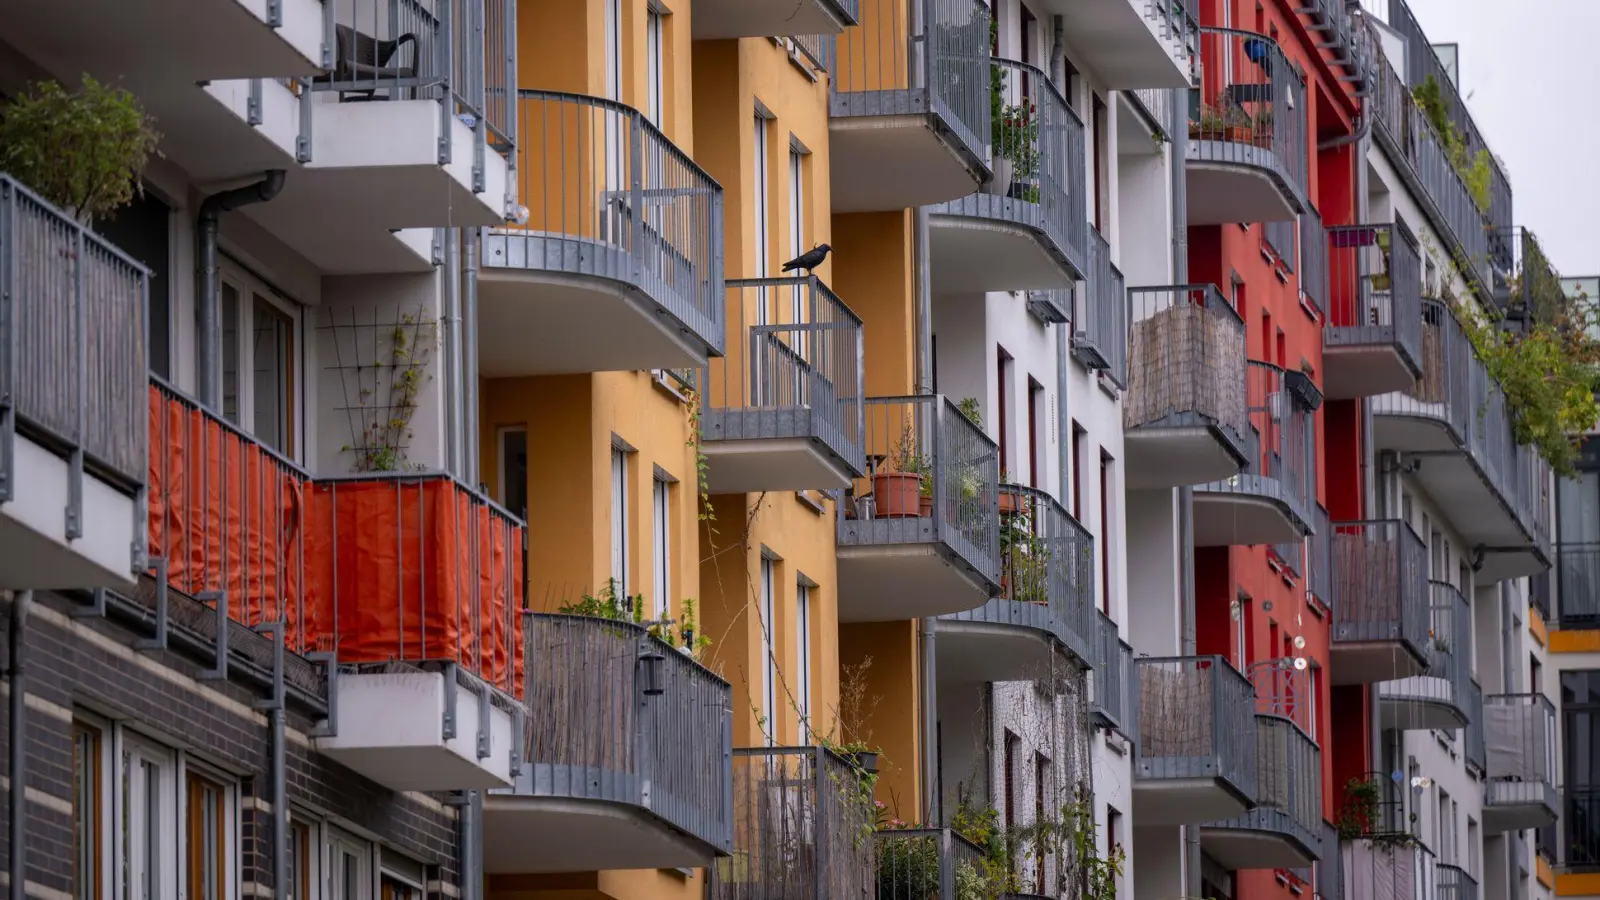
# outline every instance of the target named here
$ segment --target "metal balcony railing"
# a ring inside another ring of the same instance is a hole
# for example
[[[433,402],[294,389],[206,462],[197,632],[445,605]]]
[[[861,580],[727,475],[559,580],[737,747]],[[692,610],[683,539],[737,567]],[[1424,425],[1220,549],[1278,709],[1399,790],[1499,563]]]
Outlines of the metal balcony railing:
[[[1217,430],[1241,458],[1245,456],[1250,425],[1247,407],[1244,322],[1213,284],[1133,288],[1129,292],[1129,380],[1124,405],[1124,429],[1205,427]]]
[[[1316,856],[1321,850],[1322,817],[1320,751],[1314,741],[1295,723],[1277,715],[1257,714],[1255,718],[1256,768],[1255,807],[1239,816],[1207,826],[1271,832],[1285,835],[1298,842]]]
[[[982,160],[991,141],[990,43],[990,9],[984,0],[861,0],[860,24],[839,34],[829,71],[833,74],[829,113],[834,117],[867,117],[936,114],[941,123],[972,155]]]
[[[1001,576],[998,485],[999,469],[998,446],[942,394],[865,399],[865,442],[869,472],[854,483],[853,503],[841,503],[837,538],[841,546],[943,543],[976,572],[998,587]]]
[[[495,152],[509,157],[517,142],[518,109],[513,96],[517,62],[514,0],[448,0],[426,5],[418,0],[372,3],[361,0],[322,0],[325,54],[329,56],[327,73],[310,80],[310,90],[300,92],[301,116],[300,161],[311,160],[312,105],[333,93],[338,102],[432,100],[439,102],[441,119],[440,163],[451,162],[452,120],[458,120],[473,131],[473,190],[485,190],[484,153]]]
[[[1331,293],[1331,285],[1327,242],[1322,237],[1325,233],[1322,219],[1315,209],[1310,209],[1300,218],[1300,254],[1301,264],[1299,284],[1301,299],[1320,315],[1326,317]]]
[[[1095,559],[1094,538],[1047,492],[1019,485],[1007,484],[999,486],[1001,581],[1001,594],[977,609],[950,614],[945,618],[1031,628],[1054,636],[1085,664],[1092,660],[1091,643],[1094,639]]]
[[[527,649],[526,742],[523,769],[511,791],[518,795],[620,804],[644,810],[721,851],[733,849],[730,685],[688,656],[651,635],[646,627],[619,620],[525,612]]]
[[[1392,845],[1363,838],[1342,843],[1341,850],[1343,869],[1344,895],[1347,900],[1438,900],[1439,879],[1436,858],[1430,849],[1419,842],[1399,845]]]
[[[1515,480],[1511,486],[1511,499],[1525,530],[1532,535],[1535,545],[1547,559],[1552,559],[1551,531],[1554,512],[1553,483],[1553,471],[1548,461],[1532,445],[1516,445],[1515,450]]]
[[[1497,267],[1494,287],[1496,299],[1509,320],[1521,321],[1531,318],[1541,323],[1554,324],[1566,320],[1570,302],[1562,283],[1561,275],[1553,266],[1534,233],[1521,225],[1499,231],[1496,236],[1503,241],[1508,251],[1508,265]]]
[[[529,211],[525,225],[493,229],[483,240],[483,265],[601,279],[634,287],[671,315],[715,356],[726,343],[723,261],[723,188],[639,111],[608,99],[550,91],[519,90],[516,114],[524,139],[517,161],[518,196]]]
[[[1359,93],[1364,83],[1364,76],[1370,66],[1367,43],[1361,39],[1350,7],[1345,0],[1305,0],[1297,11],[1308,15],[1310,27],[1315,33],[1318,46],[1328,50],[1336,65],[1343,67],[1351,74],[1351,78],[1341,78],[1340,81],[1353,81],[1352,88]]]
[[[1199,162],[1238,165],[1261,170],[1274,180],[1302,212],[1307,206],[1307,112],[1309,101],[1304,80],[1271,36],[1224,28],[1201,27],[1199,41],[1203,66],[1197,89],[1190,95],[1188,157]]]
[[[1437,900],[1479,900],[1479,884],[1465,869],[1456,866],[1442,863],[1437,866]]]
[[[1177,111],[1181,105],[1175,100],[1176,92],[1170,89],[1137,89],[1127,92],[1127,96],[1131,98],[1135,109],[1139,112],[1158,139],[1164,142],[1170,142],[1180,124],[1177,119]],[[1186,90],[1183,96],[1187,96]]]
[[[1552,615],[1552,588],[1556,577],[1549,569],[1530,577],[1529,582],[1529,606],[1538,611],[1541,621],[1550,623]]]
[[[726,355],[709,363],[701,425],[705,440],[756,440],[802,438],[817,440],[855,476],[865,471],[863,440],[863,321],[816,276],[728,281],[726,307],[734,334],[742,339],[725,348]]]
[[[732,856],[719,858],[710,870],[708,900],[767,900],[781,897],[796,900],[829,900],[840,897],[866,897],[873,877],[872,860],[874,810],[856,767],[820,746],[733,749],[732,768],[733,785]]]
[[[1427,553],[1425,545],[1408,523],[1396,519],[1333,523],[1333,624],[1331,638],[1335,643],[1401,642],[1426,660],[1430,651],[1431,594],[1427,578]]]
[[[1128,294],[1122,274],[1111,261],[1110,245],[1097,229],[1089,229],[1087,277],[1078,290],[1077,314],[1073,317],[1074,329],[1072,343],[1074,356],[1090,369],[1101,370],[1120,388],[1128,385]]]
[[[1473,356],[1473,364],[1469,370],[1469,397],[1474,414],[1468,416],[1467,447],[1469,455],[1484,473],[1488,482],[1508,508],[1515,508],[1516,445],[1513,439],[1508,403],[1503,391],[1477,358]]]
[[[1165,40],[1174,40],[1178,45],[1174,52],[1181,63],[1192,71],[1198,63],[1200,27],[1188,4],[1179,0],[1152,0],[1146,4],[1146,19],[1160,24],[1158,35]]]
[[[1420,371],[1423,360],[1423,323],[1421,291],[1421,263],[1415,238],[1402,223],[1329,227],[1326,231],[1325,243],[1329,260],[1328,325],[1323,332],[1326,347],[1394,345],[1414,372]]]
[[[1120,731],[1129,738],[1137,741],[1137,712],[1134,706],[1136,677],[1132,647],[1120,638],[1117,623],[1102,612],[1095,613],[1096,626],[1093,699],[1090,713],[1100,725]]]
[[[1482,775],[1486,766],[1487,749],[1484,732],[1484,699],[1482,689],[1476,678],[1471,678],[1468,685],[1468,692],[1465,708],[1468,714],[1468,723],[1464,730],[1465,745],[1464,756],[1467,766]]]
[[[1446,582],[1430,581],[1431,602],[1429,663],[1425,674],[1381,683],[1380,696],[1390,700],[1438,705],[1453,709],[1462,721],[1469,720],[1466,705],[1471,682],[1470,642],[1472,638],[1471,607],[1458,589]]]
[[[1221,778],[1246,797],[1254,797],[1257,781],[1254,691],[1250,681],[1221,656],[1174,658],[1141,658],[1137,660],[1139,733],[1135,767],[1136,779]]]
[[[1066,324],[1072,321],[1075,298],[1073,289],[1030,290],[1027,295],[1027,309],[1044,324]]]
[[[1420,376],[1410,389],[1373,398],[1370,402],[1375,415],[1433,419],[1446,425],[1457,442],[1465,443],[1472,411],[1469,384],[1472,368],[1481,366],[1474,355],[1469,340],[1451,310],[1441,301],[1425,299],[1421,303],[1422,321]]]
[[[1075,275],[1085,275],[1087,218],[1084,124],[1045,72],[1029,64],[996,57],[989,60],[989,78],[997,85],[995,102],[1002,120],[992,124],[988,144],[993,178],[983,189],[966,197],[933,206],[931,213],[1002,221],[1024,226],[1045,236],[1055,252]]]
[[[1489,694],[1484,699],[1484,732],[1487,744],[1485,773],[1487,778],[1486,807],[1543,804],[1552,810],[1556,810],[1555,785],[1557,742],[1555,707],[1543,694]]]
[[[1319,859],[1315,864],[1315,900],[1345,900],[1343,872],[1343,863],[1339,833],[1333,826],[1324,823],[1321,827],[1321,836],[1322,844]]]
[[[1296,242],[1297,221],[1293,220],[1262,222],[1262,239],[1266,250],[1275,256],[1286,272],[1293,274],[1296,270],[1298,257]]]
[[[1307,538],[1306,547],[1308,592],[1325,606],[1332,607],[1337,598],[1337,586],[1333,550],[1333,530],[1327,510],[1319,504],[1316,508],[1313,534]]]
[[[1571,629],[1600,628],[1600,543],[1563,542],[1557,545],[1556,578],[1556,618],[1562,628]]]
[[[951,829],[913,828],[881,831],[875,834],[876,866],[874,899],[879,900],[926,900],[930,898],[951,898],[982,897],[987,873],[986,862],[980,849]]]
[[[1290,721],[1309,736],[1313,727],[1314,702],[1309,668],[1300,670],[1294,666],[1294,656],[1257,660],[1248,667],[1247,676],[1252,683],[1255,699],[1254,710],[1259,715],[1269,715]]]
[[[1299,523],[1303,532],[1310,533],[1312,518],[1314,475],[1312,453],[1311,412],[1298,392],[1290,389],[1292,379],[1308,379],[1299,372],[1289,372],[1269,363],[1249,359],[1246,364],[1247,383],[1246,392],[1250,430],[1246,435],[1246,463],[1240,474],[1224,481],[1211,482],[1196,489],[1210,493],[1252,495],[1267,498],[1282,504]]]
[[[18,478],[14,435],[21,432],[69,461],[69,496],[65,536],[71,540],[83,536],[83,473],[93,472],[120,490],[141,498],[147,473],[149,410],[146,397],[146,313],[149,275],[142,265],[11,177],[0,171],[0,398],[0,502],[11,501]]]

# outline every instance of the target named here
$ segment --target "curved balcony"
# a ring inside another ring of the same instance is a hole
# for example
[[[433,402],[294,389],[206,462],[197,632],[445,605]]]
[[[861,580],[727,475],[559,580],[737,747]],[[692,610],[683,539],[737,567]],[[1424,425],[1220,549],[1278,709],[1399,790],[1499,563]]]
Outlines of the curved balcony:
[[[1411,389],[1422,370],[1421,264],[1415,239],[1402,223],[1328,227],[1325,236],[1329,277],[1326,300],[1327,325],[1323,330],[1323,377],[1326,395],[1334,400],[1364,397]]]
[[[990,9],[985,0],[861,0],[859,24],[839,35],[831,53],[830,137],[832,210],[836,213],[900,210],[955,200],[972,192],[990,177],[987,161],[991,132],[990,61]]]
[[[1314,482],[1310,414],[1320,400],[1308,377],[1298,372],[1287,372],[1271,363],[1247,361],[1247,406],[1250,428],[1245,437],[1248,445],[1245,468],[1235,476],[1196,487],[1194,498],[1195,546],[1223,546],[1298,543],[1311,531]]]
[[[865,471],[862,431],[863,370],[862,320],[815,276],[729,281],[727,288],[730,339],[725,357],[712,360],[708,368],[701,415],[702,449],[707,461],[707,484],[711,494],[771,491],[841,489]]]
[[[1095,586],[1094,538],[1053,498],[1043,491],[1016,485],[999,486],[1001,578],[1001,593],[976,609],[942,616],[938,627],[939,679],[957,682],[1014,681],[1032,679],[1050,670],[1050,655],[1066,650],[1084,667],[1090,666]]]
[[[1124,400],[1125,476],[1129,489],[1160,488],[1202,484],[1235,475],[1245,463],[1250,422],[1246,407],[1245,327],[1237,312],[1212,284],[1129,288],[1128,387]]]
[[[1470,720],[1468,705],[1471,689],[1470,659],[1472,634],[1470,605],[1458,590],[1449,583],[1430,582],[1431,593],[1428,666],[1423,674],[1381,683],[1378,689],[1382,727],[1397,730],[1452,730],[1465,727]]]
[[[992,176],[976,193],[929,208],[932,279],[937,292],[1068,289],[1086,274],[1086,185],[1083,123],[1043,71],[1029,64],[994,57],[990,62],[990,78],[996,81],[1003,119],[992,126],[990,153]]]
[[[976,609],[1000,591],[1001,567],[998,447],[942,394],[866,399],[864,432],[868,471],[839,505],[837,537],[840,621],[892,621],[942,615]]]
[[[1277,715],[1257,714],[1255,718],[1256,752],[1256,806],[1241,815],[1224,821],[1208,823],[1200,827],[1202,849],[1227,869],[1304,868],[1320,857],[1322,823],[1320,749],[1294,721]]]
[[[1485,832],[1490,833],[1539,828],[1555,821],[1559,808],[1555,780],[1557,744],[1556,719],[1553,704],[1543,694],[1503,694],[1485,696],[1483,732],[1486,748],[1485,772],[1487,785],[1483,810]]]
[[[1254,689],[1250,681],[1221,656],[1175,658],[1141,658],[1137,660],[1139,736],[1134,764],[1136,821],[1154,825],[1191,824],[1232,818],[1247,811],[1255,802],[1257,783],[1257,751]]]
[[[1429,666],[1431,593],[1428,586],[1426,547],[1407,522],[1394,520],[1335,523],[1331,528],[1333,580],[1331,647],[1333,685],[1366,684],[1389,681],[1423,674]]]
[[[519,197],[529,213],[524,225],[492,229],[483,234],[479,278],[479,369],[485,377],[700,367],[724,349],[723,194],[721,187],[638,111],[607,99],[555,92],[519,90],[516,116],[523,138],[518,154]]]
[[[1190,96],[1187,151],[1188,217],[1189,225],[1285,221],[1307,211],[1307,112],[1310,102],[1303,79],[1272,37],[1230,29],[1202,27],[1200,31],[1202,74],[1199,87]]]
[[[489,873],[533,873],[706,866],[733,847],[730,686],[682,652],[653,637],[644,627],[621,621],[576,616],[527,613],[525,630],[527,642],[526,740],[521,767],[512,788],[489,792],[484,805],[483,869]]]

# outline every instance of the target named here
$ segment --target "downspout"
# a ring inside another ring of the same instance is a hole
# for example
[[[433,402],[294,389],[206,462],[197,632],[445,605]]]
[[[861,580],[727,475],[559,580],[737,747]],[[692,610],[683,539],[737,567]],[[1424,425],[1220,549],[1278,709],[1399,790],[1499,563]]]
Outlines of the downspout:
[[[914,298],[917,312],[917,324],[915,338],[916,394],[933,394],[934,378],[932,304],[929,215],[925,206],[912,209],[913,264],[912,269]],[[920,650],[923,760],[924,786],[924,821],[939,821],[939,803],[937,777],[939,755],[937,722],[936,645],[937,617],[925,617],[920,622]]]
[[[477,338],[478,322],[477,313],[480,233],[478,228],[463,229],[465,237],[462,256],[463,276],[463,297],[462,326],[464,357],[462,380],[465,388],[463,411],[465,422],[463,438],[463,464],[466,482],[470,485],[480,484],[480,454],[473,450],[481,445],[478,430],[479,415],[478,342]]]
[[[26,759],[27,729],[26,706],[26,677],[24,661],[25,633],[32,600],[32,591],[19,591],[12,600],[9,636],[9,776],[9,900],[26,900],[26,879],[25,852],[26,816],[25,786],[27,782]]]
[[[459,316],[460,276],[459,234],[454,228],[441,229],[445,252],[444,293],[440,318],[444,334],[441,343],[443,354],[443,372],[445,447],[445,469],[457,477],[462,474],[460,463],[460,417],[462,412],[459,397],[461,381],[460,369],[460,320]]]
[[[199,300],[199,398],[202,404],[212,410],[220,412],[222,395],[222,345],[220,303],[220,279],[218,257],[219,214],[248,205],[269,202],[281,192],[286,176],[285,170],[273,169],[265,172],[260,180],[252,184],[210,195],[201,203],[197,216],[201,286]]]

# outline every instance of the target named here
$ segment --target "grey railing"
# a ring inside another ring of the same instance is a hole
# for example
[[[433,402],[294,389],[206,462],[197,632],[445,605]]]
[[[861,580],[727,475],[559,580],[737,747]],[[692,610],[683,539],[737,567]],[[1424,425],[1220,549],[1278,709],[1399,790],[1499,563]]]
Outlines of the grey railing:
[[[11,500],[18,479],[14,435],[21,431],[68,460],[70,477],[65,536],[72,540],[82,536],[84,471],[94,471],[122,490],[142,498],[147,475],[149,411],[146,350],[147,269],[119,249],[6,174],[0,172],[0,477],[0,502]]]
[[[1090,227],[1088,241],[1088,266],[1087,277],[1080,287],[1072,341],[1074,356],[1090,368],[1103,371],[1119,387],[1126,387],[1128,382],[1127,309],[1128,298],[1123,276],[1111,261],[1110,245],[1097,229]]]
[[[982,607],[945,616],[953,620],[992,623],[1031,628],[1054,636],[1087,665],[1092,659],[1093,622],[1095,591],[1095,554],[1093,537],[1047,492],[1023,486],[1008,484],[999,486],[1000,516],[1001,593]]]
[[[1180,62],[1192,69],[1199,50],[1198,44],[1200,28],[1194,15],[1183,0],[1147,0],[1145,16],[1149,20],[1158,23],[1160,27],[1158,33],[1163,40],[1175,40],[1180,46],[1174,51]]]
[[[1556,546],[1556,618],[1561,627],[1571,629],[1600,628],[1600,543],[1563,542]]]
[[[1337,65],[1345,67],[1354,77],[1355,84],[1358,90],[1369,65],[1366,42],[1361,39],[1346,0],[1307,0],[1297,4],[1301,13],[1308,14],[1312,30],[1318,32],[1316,44],[1330,51]]]
[[[974,158],[983,160],[991,137],[990,56],[990,10],[984,0],[861,0],[860,24],[838,35],[832,67],[830,114],[835,117],[938,115],[941,123]],[[910,3],[920,4],[920,9],[911,10]]]
[[[1334,523],[1332,541],[1333,566],[1332,641],[1338,643],[1398,642],[1407,645],[1420,659],[1429,659],[1431,594],[1428,584],[1426,547],[1408,523],[1396,519]]]
[[[932,214],[998,220],[1024,226],[1044,236],[1054,252],[1075,276],[1086,275],[1086,189],[1084,125],[1069,103],[1043,71],[1029,64],[1000,58],[990,59],[989,76],[994,82],[1000,119],[992,123],[989,144],[993,179],[975,194],[930,207]]]
[[[1308,538],[1306,543],[1308,592],[1324,605],[1331,608],[1336,599],[1337,579],[1334,568],[1333,543],[1333,530],[1327,510],[1319,504],[1316,508],[1313,534]]]
[[[1415,239],[1406,227],[1399,223],[1329,227],[1324,240],[1329,262],[1329,288],[1326,305],[1328,327],[1323,330],[1324,345],[1328,347],[1394,345],[1414,373],[1421,370],[1423,358],[1423,324],[1421,292],[1421,263]]]
[[[1246,364],[1247,383],[1246,387],[1247,407],[1251,429],[1247,436],[1246,463],[1240,474],[1226,480],[1208,483],[1196,489],[1215,494],[1253,495],[1279,502],[1298,522],[1303,533],[1310,532],[1315,483],[1312,454],[1311,412],[1291,386],[1291,380],[1307,378],[1299,372],[1289,372],[1269,363],[1249,359]]]
[[[1314,893],[1314,900],[1344,900],[1343,867],[1340,838],[1337,829],[1326,823],[1321,826],[1321,851],[1318,860],[1315,864]]]
[[[1312,739],[1294,722],[1276,715],[1259,714],[1255,715],[1256,767],[1255,807],[1237,817],[1208,825],[1214,828],[1234,828],[1283,834],[1297,841],[1315,857],[1321,852],[1322,816],[1320,750]]]
[[[1254,710],[1259,715],[1269,715],[1288,720],[1309,735],[1313,727],[1314,701],[1312,694],[1313,688],[1310,669],[1296,669],[1292,655],[1259,660],[1249,665],[1247,675],[1253,686],[1255,701]]]
[[[1283,573],[1296,578],[1303,576],[1305,572],[1304,551],[1304,540],[1296,542],[1294,541],[1275,544],[1270,546],[1270,552],[1281,566]]]
[[[1075,299],[1073,289],[1030,290],[1027,295],[1027,309],[1044,324],[1066,324],[1072,321],[1073,310]]]
[[[1380,696],[1403,701],[1436,704],[1453,708],[1464,721],[1469,718],[1465,707],[1471,681],[1471,653],[1472,627],[1470,606],[1459,590],[1445,582],[1431,581],[1429,585],[1432,598],[1430,607],[1431,637],[1426,674],[1381,683]]]
[[[1466,444],[1469,455],[1507,508],[1515,511],[1516,446],[1513,436],[1508,402],[1503,391],[1478,358],[1474,356],[1468,379],[1470,410]]]
[[[1139,779],[1221,778],[1246,797],[1254,797],[1257,781],[1254,694],[1250,681],[1221,656],[1172,658],[1141,658],[1136,661],[1139,676],[1138,695],[1139,733],[1134,776]]]
[[[1465,747],[1464,752],[1464,759],[1469,769],[1475,769],[1479,775],[1483,774],[1486,765],[1487,749],[1484,731],[1484,718],[1482,714],[1484,707],[1484,698],[1482,689],[1475,677],[1469,680],[1466,706],[1469,721],[1464,730]]]
[[[1470,371],[1478,364],[1466,334],[1450,309],[1441,301],[1424,299],[1422,305],[1421,375],[1410,389],[1373,398],[1370,402],[1375,415],[1439,420],[1451,430],[1453,440],[1465,444],[1472,410],[1469,389]]]
[[[1497,237],[1504,242],[1508,252],[1507,265],[1496,269],[1495,290],[1496,298],[1509,319],[1531,318],[1541,323],[1556,324],[1566,318],[1570,301],[1563,286],[1560,273],[1554,268],[1534,233],[1525,227],[1517,226],[1497,231]]]
[[[843,897],[866,898],[873,876],[873,808],[856,767],[822,747],[735,748],[732,759],[733,788],[732,855],[718,859],[709,871],[707,900],[768,900],[775,897],[796,900],[830,900]]]
[[[1584,784],[1565,786],[1563,795],[1560,824],[1564,837],[1562,862],[1568,869],[1589,872],[1600,871],[1600,787]]]
[[[1297,256],[1296,239],[1297,221],[1293,220],[1262,222],[1262,239],[1267,248],[1279,261],[1287,272],[1295,273],[1297,265]]]
[[[987,863],[981,850],[951,829],[910,828],[875,832],[876,862],[874,900],[928,900],[932,898],[951,898],[984,897]]]
[[[517,65],[514,0],[448,0],[426,5],[418,0],[393,0],[385,4],[358,0],[323,0],[325,73],[311,80],[311,91],[301,94],[303,133],[309,124],[309,105],[318,101],[315,94],[336,94],[340,102],[353,101],[429,99],[439,101],[441,114],[440,163],[451,161],[451,120],[458,119],[474,132],[474,190],[484,190],[483,154],[488,150],[509,156],[517,142],[517,111],[513,96]],[[301,133],[303,144],[310,145],[310,134]]]
[[[1132,98],[1134,106],[1159,139],[1169,143],[1178,126],[1176,112],[1179,107],[1174,101],[1176,91],[1169,89],[1138,89],[1127,92],[1127,96]]]
[[[1513,504],[1524,527],[1532,536],[1536,546],[1547,559],[1552,559],[1551,534],[1553,514],[1553,471],[1549,463],[1533,445],[1518,445],[1515,449],[1515,480],[1511,487]]]
[[[1555,783],[1557,744],[1556,719],[1553,703],[1541,693],[1524,694],[1497,694],[1484,697],[1484,732],[1487,744],[1485,772],[1487,779],[1486,807],[1541,804],[1556,811]]]
[[[856,480],[851,502],[839,504],[838,541],[841,546],[942,543],[987,581],[998,587],[1001,575],[998,502],[999,467],[998,446],[942,394],[913,396],[866,398],[864,433],[869,472]]]
[[[1297,212],[1307,208],[1307,111],[1309,103],[1304,81],[1275,40],[1266,35],[1224,28],[1202,27],[1200,31],[1201,56],[1205,65],[1196,90],[1190,95],[1188,159],[1206,163],[1237,165],[1259,170],[1273,180],[1290,197]]]
[[[1439,900],[1437,862],[1433,853],[1419,841],[1400,844],[1363,838],[1341,844],[1342,880],[1345,900]]]
[[[1330,286],[1328,248],[1322,236],[1325,232],[1322,218],[1315,209],[1309,209],[1300,218],[1300,250],[1301,268],[1299,274],[1299,286],[1302,300],[1319,313],[1325,316],[1329,304]]]
[[[1555,577],[1551,570],[1546,570],[1530,577],[1528,599],[1530,607],[1538,611],[1542,622],[1549,623],[1552,617],[1552,588]],[[1552,556],[1552,562],[1556,557]]]
[[[520,90],[516,109],[524,141],[518,155],[518,194],[529,213],[525,226],[493,229],[483,241],[483,265],[607,279],[637,289],[669,313],[714,355],[721,352],[726,342],[722,236],[724,199],[722,188],[639,111],[611,100],[560,92]]]
[[[1094,684],[1091,714],[1102,726],[1116,729],[1131,739],[1137,740],[1137,717],[1134,705],[1136,684],[1133,650],[1130,645],[1120,638],[1117,622],[1098,610],[1095,614]]]
[[[1437,900],[1479,900],[1479,886],[1477,881],[1465,870],[1457,866],[1442,863],[1437,866]]]
[[[752,440],[800,438],[816,439],[855,476],[866,471],[863,444],[863,351],[861,319],[816,276],[727,281],[727,312],[733,334],[742,339],[726,348],[726,355],[710,361],[701,424],[705,440]]]
[[[1241,459],[1245,456],[1250,425],[1247,410],[1244,322],[1213,284],[1131,288],[1128,292],[1129,314],[1129,380],[1124,405],[1124,426],[1126,430],[1205,427],[1218,430]]]
[[[521,795],[618,803],[649,811],[667,823],[724,852],[732,849],[731,692],[727,683],[678,650],[651,636],[645,627],[621,621],[577,616],[528,613],[526,617],[527,735],[523,767],[511,792]]]

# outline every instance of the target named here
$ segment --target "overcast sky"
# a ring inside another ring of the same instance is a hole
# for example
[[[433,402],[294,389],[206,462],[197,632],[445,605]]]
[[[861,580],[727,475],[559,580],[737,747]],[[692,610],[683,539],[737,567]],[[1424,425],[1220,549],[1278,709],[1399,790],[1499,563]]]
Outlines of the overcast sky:
[[[1600,275],[1600,226],[1596,225],[1600,202],[1600,118],[1593,102],[1595,85],[1600,84],[1600,53],[1595,38],[1600,32],[1600,0],[1408,0],[1411,7],[1432,43],[1459,43],[1461,92],[1492,150],[1504,161],[1514,192],[1515,223],[1535,231],[1552,261],[1564,275]]]

